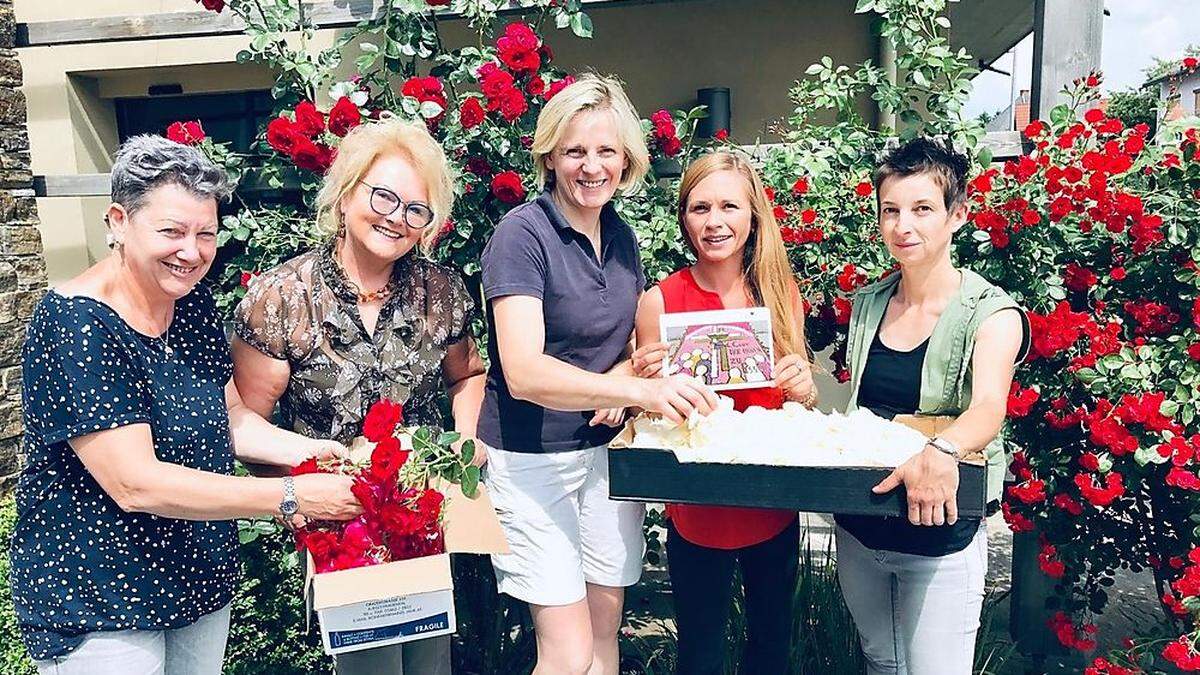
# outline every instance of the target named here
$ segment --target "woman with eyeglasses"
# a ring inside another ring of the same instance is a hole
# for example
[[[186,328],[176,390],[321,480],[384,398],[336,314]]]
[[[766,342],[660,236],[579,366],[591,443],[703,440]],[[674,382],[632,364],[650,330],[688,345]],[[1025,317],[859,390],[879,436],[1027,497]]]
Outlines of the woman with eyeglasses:
[[[310,437],[349,441],[360,434],[365,413],[374,402],[383,397],[403,404],[405,423],[443,426],[437,403],[444,386],[449,393],[456,431],[473,438],[484,389],[484,367],[467,329],[474,306],[458,273],[425,257],[452,207],[453,187],[446,156],[424,126],[392,118],[354,128],[343,140],[318,194],[317,223],[332,235],[329,241],[255,278],[238,309],[233,353],[235,382],[247,406],[266,416],[280,403],[283,424]],[[390,673],[450,674],[450,638],[440,637],[337,656],[338,673]],[[475,457],[482,463],[484,450],[480,446]]]

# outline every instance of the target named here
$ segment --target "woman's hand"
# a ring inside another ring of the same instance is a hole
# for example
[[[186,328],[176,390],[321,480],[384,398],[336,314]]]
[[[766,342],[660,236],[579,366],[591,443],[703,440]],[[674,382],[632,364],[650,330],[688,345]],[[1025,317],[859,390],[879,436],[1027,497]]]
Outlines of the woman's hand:
[[[626,408],[611,408],[597,410],[589,422],[589,426],[595,426],[604,425],[612,427],[618,427],[622,425],[624,421],[626,413]]]
[[[299,514],[310,520],[326,520],[341,521],[353,519],[364,511],[362,506],[350,490],[355,480],[348,476],[337,474],[311,473],[295,477],[295,490]]]
[[[345,457],[348,455],[348,451],[344,445],[334,440],[318,439],[306,439],[304,441],[279,450],[277,456],[279,463],[278,465],[293,468],[310,459],[320,460]]]
[[[451,444],[452,449],[461,455],[463,445],[470,440],[473,444],[473,453],[470,465],[481,467],[488,461],[488,452],[486,444],[474,437],[461,436],[458,440]]]
[[[957,520],[957,492],[959,481],[959,467],[956,459],[932,446],[926,445],[922,452],[914,456],[897,468],[886,478],[871,490],[877,494],[887,493],[902,484],[906,487],[909,519],[913,525],[938,526],[945,524],[953,525]]]
[[[683,424],[694,410],[702,415],[708,415],[718,407],[717,395],[709,387],[694,379],[679,375],[669,377],[641,380],[642,387],[637,398],[640,407],[646,410],[661,413],[676,424]]]
[[[775,380],[779,388],[783,390],[787,399],[793,401],[804,402],[812,399],[815,389],[811,366],[801,354],[788,354],[777,360],[775,364]]]
[[[662,370],[663,360],[668,351],[667,345],[661,342],[651,343],[638,348],[634,351],[631,358],[634,374],[639,377],[648,378],[657,377]]]

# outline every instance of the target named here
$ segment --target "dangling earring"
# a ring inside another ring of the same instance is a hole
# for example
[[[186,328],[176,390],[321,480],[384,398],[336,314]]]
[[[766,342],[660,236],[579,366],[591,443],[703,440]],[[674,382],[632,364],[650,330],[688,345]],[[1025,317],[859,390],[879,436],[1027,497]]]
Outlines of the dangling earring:
[[[336,237],[340,239],[345,237],[346,232],[346,228],[345,219],[344,213],[341,213],[336,233]]]

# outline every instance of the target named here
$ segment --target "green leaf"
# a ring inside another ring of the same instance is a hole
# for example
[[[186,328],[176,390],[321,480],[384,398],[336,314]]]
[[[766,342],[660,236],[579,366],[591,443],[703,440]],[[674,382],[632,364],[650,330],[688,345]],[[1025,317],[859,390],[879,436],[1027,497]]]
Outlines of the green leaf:
[[[951,28],[951,22],[947,17],[943,16],[939,16],[935,18],[935,22],[941,27],[947,29]]]
[[[476,466],[467,466],[462,475],[461,488],[463,494],[469,498],[474,498],[476,495],[480,477],[480,469]]]
[[[449,446],[458,440],[462,436],[456,431],[443,431],[438,435],[437,442],[438,446]]]
[[[474,458],[475,454],[475,441],[468,439],[462,445],[460,459],[463,464],[470,464]]]
[[[876,0],[858,0],[854,12],[857,14],[872,11],[875,7]]]
[[[583,38],[591,38],[593,34],[593,23],[590,17],[582,12],[571,15],[570,22],[570,26],[573,33],[577,36]]]
[[[421,116],[426,119],[431,119],[436,117],[441,114],[444,110],[441,105],[433,101],[425,101],[420,103],[419,111]]]
[[[1070,107],[1063,105],[1059,105],[1052,108],[1050,112],[1050,121],[1056,126],[1061,126],[1067,124],[1073,119],[1074,115]]]
[[[1165,399],[1160,406],[1159,413],[1168,417],[1173,417],[1179,412],[1180,405],[1177,401],[1169,399]]]
[[[823,65],[819,63],[814,63],[805,70],[805,74],[810,76],[816,74],[820,72],[824,69]]]

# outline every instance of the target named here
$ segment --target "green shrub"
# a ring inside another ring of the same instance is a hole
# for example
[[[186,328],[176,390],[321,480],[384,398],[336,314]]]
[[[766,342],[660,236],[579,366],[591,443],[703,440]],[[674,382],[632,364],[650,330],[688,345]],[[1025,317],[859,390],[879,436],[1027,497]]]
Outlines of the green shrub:
[[[14,498],[10,495],[0,500],[0,671],[8,675],[23,675],[37,673],[29,658],[21,638],[13,605],[9,579],[10,573],[9,548],[16,521],[16,507]]]

